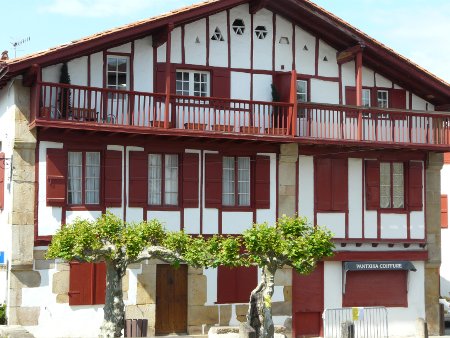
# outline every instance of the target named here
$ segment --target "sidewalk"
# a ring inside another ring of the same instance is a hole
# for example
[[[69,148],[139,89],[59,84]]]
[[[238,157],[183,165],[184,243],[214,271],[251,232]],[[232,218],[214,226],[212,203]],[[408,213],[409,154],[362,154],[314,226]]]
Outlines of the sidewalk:
[[[21,326],[13,326],[15,325],[8,326],[4,325],[0,325],[0,338],[34,338],[34,336]]]

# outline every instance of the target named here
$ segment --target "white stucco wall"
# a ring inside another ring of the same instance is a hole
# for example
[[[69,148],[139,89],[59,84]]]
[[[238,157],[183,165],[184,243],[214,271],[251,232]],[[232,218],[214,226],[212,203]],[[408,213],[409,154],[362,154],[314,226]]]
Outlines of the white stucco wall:
[[[227,26],[227,16],[226,12],[221,12],[216,14],[209,17],[209,38],[209,58],[209,62],[210,66],[219,67],[228,67],[228,42],[229,40]],[[223,37],[224,41],[219,41],[211,40],[211,38],[215,32],[216,28],[218,28]]]

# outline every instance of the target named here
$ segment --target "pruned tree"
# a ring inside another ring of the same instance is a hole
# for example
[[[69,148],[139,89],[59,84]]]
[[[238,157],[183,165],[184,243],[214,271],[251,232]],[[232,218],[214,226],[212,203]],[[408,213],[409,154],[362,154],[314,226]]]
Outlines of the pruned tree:
[[[60,89],[58,101],[59,107],[61,114],[61,118],[66,118],[70,113],[72,109],[71,104],[71,92],[70,88],[62,87]],[[60,75],[59,82],[64,85],[70,85],[71,83],[70,75],[68,70],[68,66],[66,62],[64,62],[61,67],[60,71]]]
[[[148,259],[158,259],[176,266],[183,263],[196,267],[218,266],[222,262],[230,262],[230,265],[235,266],[242,264],[239,254],[239,246],[235,240],[217,236],[207,239],[200,236],[193,237],[181,232],[167,232],[157,220],[146,222],[127,224],[109,212],[93,221],[78,219],[70,224],[63,227],[54,235],[46,256],[52,259],[59,258],[65,261],[92,262],[106,262],[106,290],[104,312],[104,319],[101,329],[100,337],[121,337],[124,326],[124,316],[125,312],[123,299],[122,278],[125,274],[128,265]]]
[[[274,328],[271,305],[274,291],[274,279],[276,271],[286,266],[292,267],[297,273],[307,274],[313,271],[318,261],[333,254],[333,245],[331,241],[332,235],[328,230],[308,224],[306,218],[298,217],[293,218],[282,216],[273,227],[266,224],[257,224],[243,233],[242,244],[244,248],[247,264],[254,264],[262,269],[262,276],[258,286],[251,292],[250,301],[247,317],[248,324],[255,329],[257,337],[270,338],[274,337]]]

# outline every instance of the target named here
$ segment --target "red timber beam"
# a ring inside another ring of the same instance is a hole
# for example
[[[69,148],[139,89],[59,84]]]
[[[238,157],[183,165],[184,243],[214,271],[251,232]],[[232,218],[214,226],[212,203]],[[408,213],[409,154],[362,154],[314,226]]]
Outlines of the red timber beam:
[[[297,74],[295,70],[291,70],[291,77],[290,96],[289,101],[293,106],[291,110],[290,108],[291,114],[290,118],[289,120],[291,125],[290,128],[291,135],[294,137],[296,136],[297,114],[298,107],[297,103]]]
[[[362,44],[359,44],[337,53],[337,63],[339,64],[343,64],[353,60],[357,54],[363,51],[365,47],[365,45],[361,43]]]
[[[171,81],[171,33],[174,28],[174,24],[169,24],[166,29],[166,66],[165,70],[166,86],[166,93],[164,121],[164,127],[165,129],[169,128],[169,109],[170,103]]]
[[[252,0],[249,4],[249,14],[255,14],[260,10],[266,6],[268,2],[268,0]]]
[[[32,87],[38,81],[38,77],[40,73],[40,66],[37,64],[32,64],[34,65],[30,66],[26,72],[23,77],[23,85],[26,87]]]

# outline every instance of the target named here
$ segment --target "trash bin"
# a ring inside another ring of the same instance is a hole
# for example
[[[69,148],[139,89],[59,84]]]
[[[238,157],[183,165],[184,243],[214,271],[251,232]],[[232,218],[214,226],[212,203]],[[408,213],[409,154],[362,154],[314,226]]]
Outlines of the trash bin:
[[[146,319],[126,319],[125,322],[125,337],[147,337],[148,320]]]

